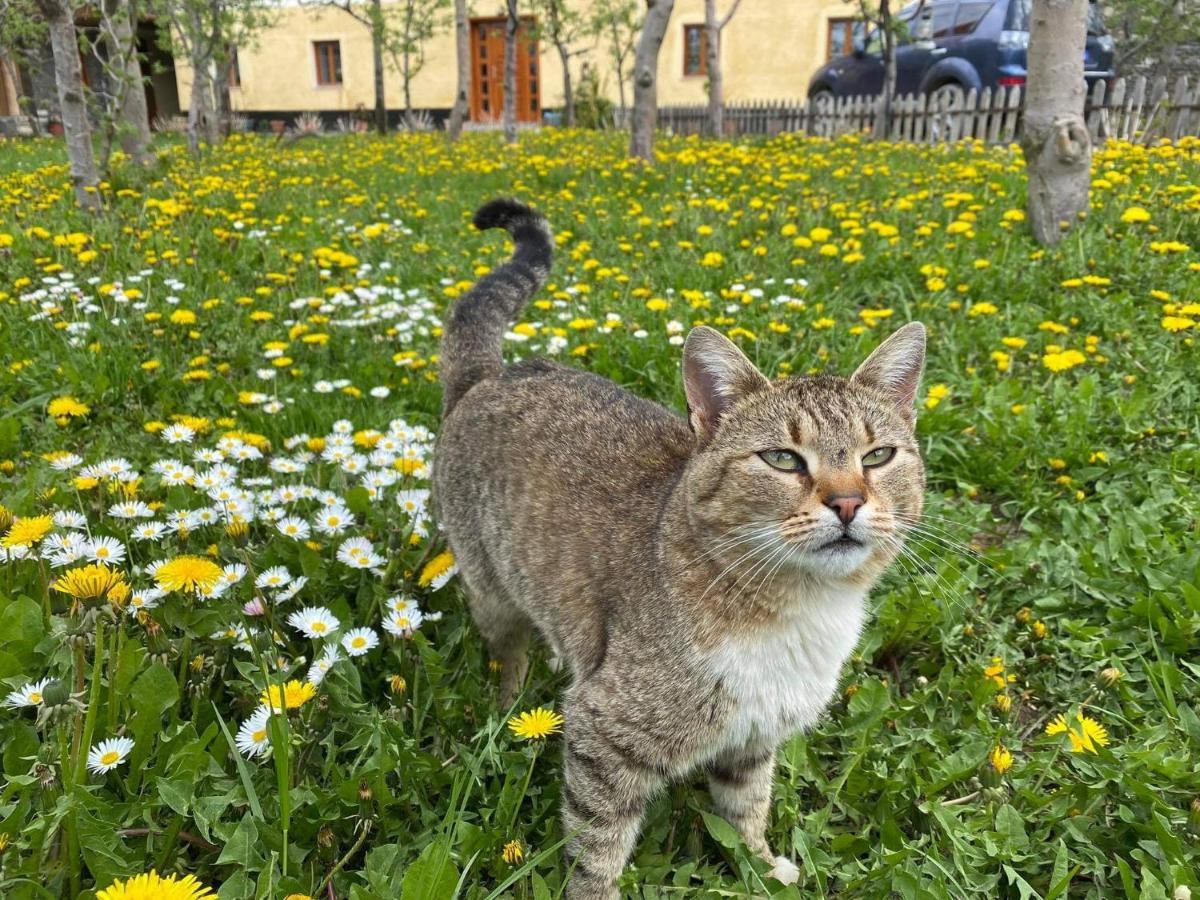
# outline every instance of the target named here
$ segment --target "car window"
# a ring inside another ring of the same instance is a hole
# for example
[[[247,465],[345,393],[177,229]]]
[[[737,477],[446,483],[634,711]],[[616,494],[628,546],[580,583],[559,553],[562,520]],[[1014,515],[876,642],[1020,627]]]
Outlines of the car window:
[[[1011,0],[1007,13],[1004,28],[1010,31],[1028,31],[1032,4],[1032,0]],[[1087,34],[1093,36],[1099,36],[1107,33],[1098,2],[1088,2],[1088,13]]]
[[[959,4],[952,31],[956,35],[962,35],[971,33],[993,5],[992,0],[964,0]]]
[[[954,25],[957,3],[937,3],[933,4],[932,27],[932,37],[936,39],[949,36],[952,32]]]

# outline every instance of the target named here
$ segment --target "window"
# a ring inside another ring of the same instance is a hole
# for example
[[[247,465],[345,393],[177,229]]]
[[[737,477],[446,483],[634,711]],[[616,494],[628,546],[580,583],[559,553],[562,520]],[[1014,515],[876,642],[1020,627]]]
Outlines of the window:
[[[707,74],[708,50],[704,25],[684,25],[684,68],[683,75],[688,76],[701,76]]]
[[[848,18],[838,18],[827,21],[828,32],[827,53],[827,61],[851,54],[854,49],[855,20]]]
[[[957,3],[952,2],[948,3],[935,3],[932,12],[932,38],[937,39],[947,37],[951,34],[952,28],[955,19]]]
[[[990,9],[992,5],[991,0],[963,0],[958,7],[953,32],[956,35],[970,34]]]
[[[240,68],[237,47],[230,47],[229,50],[230,55],[227,78],[227,83],[230,88],[241,88],[241,83]]]
[[[317,85],[342,85],[342,71],[339,41],[318,41],[313,43],[316,65]]]

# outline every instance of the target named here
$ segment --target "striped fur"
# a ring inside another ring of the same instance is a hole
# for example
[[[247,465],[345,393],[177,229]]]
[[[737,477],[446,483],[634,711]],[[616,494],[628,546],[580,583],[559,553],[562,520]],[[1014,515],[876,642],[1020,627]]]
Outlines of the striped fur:
[[[551,246],[544,222],[507,201],[481,219],[511,227],[518,253],[457,305],[448,322],[441,365],[448,395],[432,474],[441,524],[458,561],[472,615],[502,671],[500,701],[507,706],[522,690],[531,635],[538,632],[572,675],[561,706],[566,720],[561,810],[572,870],[568,900],[617,900],[618,880],[637,840],[645,804],[665,784],[705,771],[715,806],[781,882],[795,881],[798,871],[786,858],[773,856],[766,840],[776,747],[792,733],[813,726],[827,706],[865,618],[865,595],[893,558],[922,504],[923,469],[913,429],[913,399],[923,362],[924,330],[915,323],[899,330],[850,379],[828,376],[769,382],[728,339],[709,329],[695,329],[685,345],[683,371],[690,418],[637,397],[607,379],[541,359],[503,367],[498,353],[503,332],[545,274]],[[780,472],[759,455],[770,448],[803,455],[806,471]],[[828,501],[853,490],[865,501],[851,524],[844,524]],[[865,469],[862,457],[880,446],[897,448],[888,465]]]
[[[508,231],[517,247],[510,260],[482,278],[466,296],[454,305],[444,329],[440,353],[440,369],[443,388],[443,415],[447,415],[470,388],[483,379],[499,375],[503,368],[501,353],[504,332],[515,319],[531,297],[546,282],[552,261],[554,245],[552,234],[544,217],[515,200],[501,198],[487,203],[474,214],[473,225],[480,230],[502,228]]]

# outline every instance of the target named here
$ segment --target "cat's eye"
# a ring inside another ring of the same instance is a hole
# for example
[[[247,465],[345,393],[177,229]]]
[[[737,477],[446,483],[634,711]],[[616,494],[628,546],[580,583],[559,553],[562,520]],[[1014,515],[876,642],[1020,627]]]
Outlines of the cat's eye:
[[[862,463],[865,468],[876,467],[880,466],[890,461],[896,452],[896,448],[892,447],[879,447],[866,454],[862,459]]]
[[[760,458],[769,465],[778,470],[793,472],[804,472],[806,468],[803,458],[793,451],[784,449],[773,449],[759,452]]]

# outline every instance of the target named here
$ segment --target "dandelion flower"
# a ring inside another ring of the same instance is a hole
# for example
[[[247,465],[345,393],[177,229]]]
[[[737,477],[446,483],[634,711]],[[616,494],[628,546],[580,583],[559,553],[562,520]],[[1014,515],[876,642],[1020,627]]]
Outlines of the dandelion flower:
[[[1102,747],[1109,745],[1109,740],[1106,730],[1097,720],[1080,712],[1076,716],[1078,727],[1068,724],[1065,716],[1061,714],[1047,725],[1045,733],[1051,736],[1067,733],[1070,741],[1072,752],[1085,752],[1098,753],[1097,746]]]
[[[39,681],[28,683],[21,688],[9,693],[3,701],[3,706],[11,708],[18,708],[41,705],[44,701],[43,693],[47,685],[51,682],[51,678],[45,678]]]
[[[187,555],[176,558],[165,563],[156,569],[154,577],[160,587],[165,591],[200,592],[210,591],[222,577],[222,569],[215,563],[201,557]]]
[[[330,636],[338,629],[340,622],[329,610],[323,607],[306,607],[291,614],[288,618],[288,624],[300,631],[310,638],[315,639],[326,638]]]
[[[153,871],[122,881],[118,879],[97,893],[97,900],[209,900],[217,896],[211,889],[203,885],[192,875],[187,875],[180,880],[175,874],[165,878]]]
[[[129,588],[121,573],[101,563],[96,563],[69,570],[51,584],[53,589],[66,594],[78,600],[97,600],[111,598],[127,599]]]
[[[505,863],[509,865],[518,865],[524,858],[524,850],[520,841],[514,840],[506,843],[502,850],[502,858]]]
[[[542,706],[529,711],[522,712],[508,721],[508,726],[513,735],[524,740],[541,739],[559,731],[564,721],[563,717],[559,714]]]
[[[994,747],[989,755],[989,761],[992,767],[998,774],[1003,775],[1013,766],[1013,758],[1011,752],[1001,745]]]
[[[287,683],[282,690],[282,701],[284,708],[293,709],[301,707],[316,695],[316,686],[306,681],[292,680]],[[262,703],[271,709],[276,710],[280,708],[281,689],[279,685],[271,685],[267,691],[263,691],[260,697]]]
[[[373,629],[364,627],[351,630],[343,637],[341,643],[349,656],[354,657],[362,656],[378,645],[379,641],[378,635]]]
[[[444,551],[434,557],[426,564],[421,573],[418,582],[420,586],[436,590],[443,586],[457,571],[457,567],[453,553],[449,551]]]
[[[134,746],[134,742],[128,738],[121,737],[108,739],[93,746],[89,752],[87,759],[87,768],[95,774],[103,774],[109,772],[125,761]]]
[[[42,539],[50,531],[54,524],[51,515],[32,517],[25,517],[15,520],[4,537],[0,542],[0,547],[7,549],[18,547],[30,547]]]

